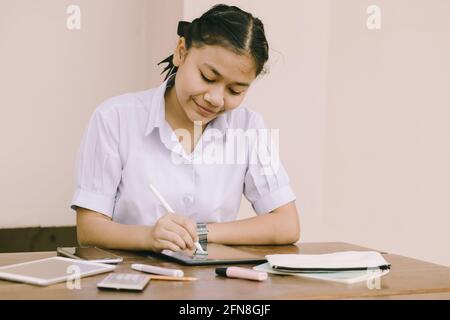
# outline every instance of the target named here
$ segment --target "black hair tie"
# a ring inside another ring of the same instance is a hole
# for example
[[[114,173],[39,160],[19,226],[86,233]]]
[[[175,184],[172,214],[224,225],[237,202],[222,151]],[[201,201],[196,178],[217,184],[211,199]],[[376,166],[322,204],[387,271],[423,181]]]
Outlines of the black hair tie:
[[[185,36],[189,27],[191,23],[189,22],[183,21],[179,21],[177,31],[178,36],[182,37],[186,37]]]
[[[168,64],[164,67],[164,70],[160,73],[162,74],[167,72],[167,73],[164,80],[167,80],[172,74],[176,73],[176,72],[178,68],[173,65],[173,55],[170,55],[170,56],[158,63],[158,65],[164,64]],[[191,24],[190,22],[183,21],[179,21],[177,31],[178,36],[182,37],[186,37],[185,36]]]

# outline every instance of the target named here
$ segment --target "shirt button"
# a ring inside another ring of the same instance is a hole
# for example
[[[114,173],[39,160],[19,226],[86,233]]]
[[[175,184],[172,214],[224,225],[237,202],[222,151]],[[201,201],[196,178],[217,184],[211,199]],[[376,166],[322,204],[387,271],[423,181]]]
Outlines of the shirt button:
[[[193,195],[189,194],[186,194],[183,199],[185,204],[186,205],[188,206],[192,204],[193,200]]]

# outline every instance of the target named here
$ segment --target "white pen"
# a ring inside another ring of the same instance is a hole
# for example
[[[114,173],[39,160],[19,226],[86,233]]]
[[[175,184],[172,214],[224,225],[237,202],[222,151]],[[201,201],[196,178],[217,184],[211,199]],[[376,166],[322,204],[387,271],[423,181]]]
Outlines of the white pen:
[[[174,213],[174,211],[167,202],[162,196],[156,188],[150,183],[149,186],[152,191],[167,211],[171,213]],[[203,254],[207,254],[206,253],[201,246],[199,242],[194,242],[194,244],[197,250],[198,251]]]
[[[175,277],[183,277],[185,273],[181,270],[177,269],[171,269],[142,264],[132,264],[131,267],[132,269],[143,272],[161,275],[163,275]]]

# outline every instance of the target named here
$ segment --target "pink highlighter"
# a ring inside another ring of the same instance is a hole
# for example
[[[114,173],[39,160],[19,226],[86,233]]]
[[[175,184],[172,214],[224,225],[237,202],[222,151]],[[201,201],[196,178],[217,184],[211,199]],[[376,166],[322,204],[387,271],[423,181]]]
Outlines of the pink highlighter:
[[[216,271],[215,269],[217,275],[223,276],[231,278],[238,278],[251,280],[262,281],[266,280],[268,278],[268,274],[266,272],[262,272],[256,271],[250,269],[239,267],[230,267],[226,268],[216,268]]]

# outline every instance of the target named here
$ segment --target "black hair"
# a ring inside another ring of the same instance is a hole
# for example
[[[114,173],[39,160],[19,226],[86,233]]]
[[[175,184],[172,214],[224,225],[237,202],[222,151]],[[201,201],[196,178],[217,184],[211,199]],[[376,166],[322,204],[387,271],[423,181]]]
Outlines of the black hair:
[[[256,77],[262,72],[269,57],[268,53],[269,49],[265,34],[263,23],[251,14],[235,6],[231,6],[219,4],[214,6],[201,16],[190,23],[184,22],[180,22],[177,34],[185,38],[186,49],[189,50],[192,46],[196,47],[200,47],[204,45],[219,45],[232,50],[240,54],[248,53],[252,56],[256,67]],[[167,72],[165,79],[169,78],[173,74],[177,72],[178,68],[173,65],[173,54],[157,64],[168,63],[162,72]]]

